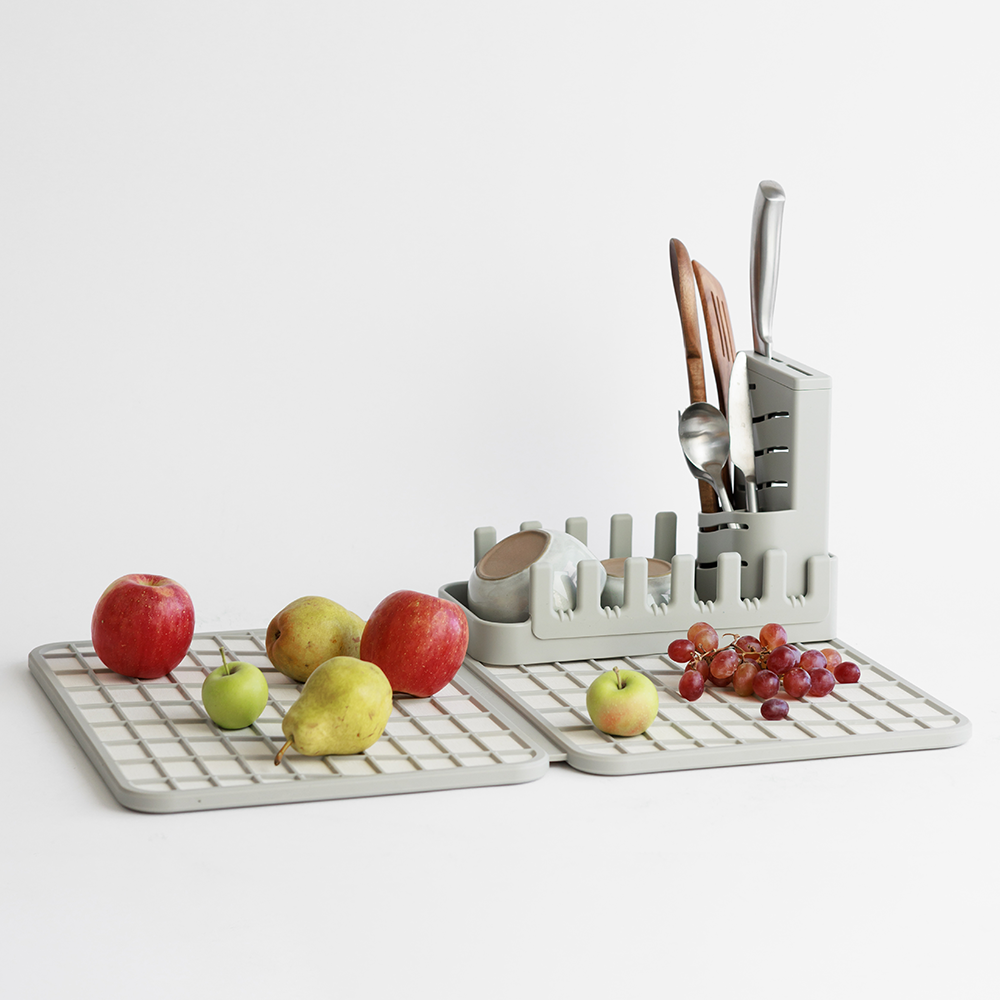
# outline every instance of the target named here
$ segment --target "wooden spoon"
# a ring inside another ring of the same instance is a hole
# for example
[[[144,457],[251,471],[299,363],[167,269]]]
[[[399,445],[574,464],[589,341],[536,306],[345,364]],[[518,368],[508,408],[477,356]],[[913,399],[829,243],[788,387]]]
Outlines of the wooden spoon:
[[[690,399],[690,403],[707,402],[694,273],[689,255],[683,243],[676,239],[671,239],[669,244],[671,270],[675,294],[679,311],[685,350]],[[702,513],[713,513],[719,510],[717,497],[711,485],[704,481],[699,481],[699,488]]]

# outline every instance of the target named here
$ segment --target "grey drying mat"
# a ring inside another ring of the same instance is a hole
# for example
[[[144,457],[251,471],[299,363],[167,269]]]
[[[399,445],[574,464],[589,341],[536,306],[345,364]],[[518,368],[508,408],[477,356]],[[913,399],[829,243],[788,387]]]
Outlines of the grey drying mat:
[[[862,668],[858,684],[839,684],[824,698],[787,699],[791,710],[787,719],[773,722],[762,719],[758,698],[737,696],[731,689],[707,685],[701,699],[687,703],[676,691],[682,670],[666,657],[656,655],[495,667],[467,659],[466,665],[524,718],[545,741],[550,759],[593,774],[615,775],[947,747],[965,742],[972,735],[969,720],[838,639],[820,643],[798,643],[800,649],[833,647]],[[626,738],[611,737],[594,729],[586,710],[586,691],[593,678],[616,665],[645,672],[656,683],[661,703],[657,719],[643,735]]]
[[[143,812],[173,812],[526,782],[542,777],[553,760],[592,774],[615,775],[947,747],[965,742],[972,733],[969,720],[840,641],[798,645],[833,645],[862,668],[860,684],[838,686],[826,698],[791,700],[789,719],[771,723],[760,718],[759,702],[710,685],[700,700],[689,704],[676,693],[681,669],[657,655],[491,667],[468,657],[455,680],[431,699],[397,698],[384,736],[364,754],[311,758],[288,752],[279,768],[272,761],[283,740],[280,721],[301,687],[271,668],[264,652],[262,631],[196,635],[186,660],[164,679],[140,682],[114,674],[101,664],[89,642],[47,644],[30,652],[29,668],[117,799],[123,806]],[[596,731],[585,711],[586,690],[593,678],[616,665],[644,671],[658,686],[661,707],[655,722],[641,737],[615,738]],[[270,702],[258,722],[243,731],[220,731],[206,715],[200,701],[201,680],[219,661],[220,644],[232,657],[257,663],[269,678]]]
[[[509,724],[515,715],[464,667],[450,685],[430,699],[397,697],[384,736],[364,753],[347,756],[306,757],[289,750],[277,768],[272,761],[283,741],[281,717],[297,697],[301,687],[271,667],[265,655],[262,630],[195,636],[186,659],[164,679],[142,682],[115,674],[100,663],[90,642],[57,643],[39,647],[29,654],[30,670],[118,800],[124,806],[138,811],[160,813],[421,791],[531,781],[546,773],[549,760],[539,743]],[[256,663],[266,674],[271,695],[263,714],[253,726],[237,731],[220,730],[206,715],[199,696],[203,678],[220,663],[220,645],[235,659]]]

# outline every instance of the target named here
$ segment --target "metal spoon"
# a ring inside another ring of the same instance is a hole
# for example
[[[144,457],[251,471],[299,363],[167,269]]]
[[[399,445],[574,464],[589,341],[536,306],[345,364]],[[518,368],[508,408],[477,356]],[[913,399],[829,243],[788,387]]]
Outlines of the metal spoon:
[[[705,402],[691,403],[678,417],[678,430],[681,446],[693,475],[710,483],[716,491],[723,511],[734,511],[724,484],[722,471],[728,459],[730,450],[730,439],[727,419],[718,408]]]

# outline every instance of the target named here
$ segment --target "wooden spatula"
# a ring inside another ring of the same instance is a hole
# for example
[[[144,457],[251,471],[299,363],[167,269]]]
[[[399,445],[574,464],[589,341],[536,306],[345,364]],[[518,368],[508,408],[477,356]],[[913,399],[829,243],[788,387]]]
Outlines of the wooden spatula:
[[[669,243],[672,278],[680,317],[686,357],[690,402],[707,402],[703,362],[694,275],[689,254],[681,241],[672,238]],[[716,512],[719,508],[717,498],[711,485],[704,481],[699,481],[701,508],[704,513]]]
[[[722,285],[700,262],[692,261],[692,268],[699,290],[705,322],[706,332],[715,379],[720,410],[728,418],[728,399],[730,383],[736,352],[728,307]],[[723,475],[725,486],[732,496],[732,476],[731,463],[727,462]]]
[[[702,265],[694,260],[692,268],[699,290],[705,322],[707,339],[716,382],[720,410],[728,417],[728,394],[731,374],[736,354],[734,340],[726,298],[721,283]]]

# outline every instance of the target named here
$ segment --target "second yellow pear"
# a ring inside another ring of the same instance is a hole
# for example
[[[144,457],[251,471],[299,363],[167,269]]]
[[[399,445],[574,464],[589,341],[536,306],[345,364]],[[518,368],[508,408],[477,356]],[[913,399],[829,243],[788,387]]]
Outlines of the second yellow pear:
[[[320,596],[306,596],[293,601],[274,617],[268,627],[266,635],[266,651],[271,664],[282,673],[298,682],[304,682],[318,665],[334,657],[343,656],[358,657],[365,621],[357,615],[333,601]]]

